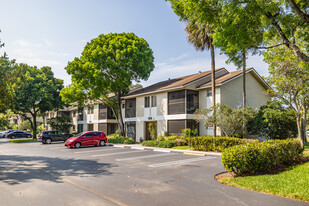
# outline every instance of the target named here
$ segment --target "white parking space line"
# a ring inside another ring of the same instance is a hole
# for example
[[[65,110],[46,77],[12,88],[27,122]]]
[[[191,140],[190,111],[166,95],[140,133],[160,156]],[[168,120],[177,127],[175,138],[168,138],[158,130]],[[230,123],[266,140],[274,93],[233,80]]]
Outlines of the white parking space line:
[[[113,147],[124,148],[126,146],[120,145],[113,145]]]
[[[147,166],[152,167],[161,167],[175,165],[180,164],[184,164],[192,162],[201,161],[215,158],[217,157],[212,157],[206,156],[208,157],[193,158],[182,160],[168,162],[155,164],[149,165]]]
[[[152,151],[161,152],[171,153],[171,150],[167,150],[159,149],[155,149]]]
[[[76,154],[81,153],[97,152],[103,152],[105,151],[116,150],[116,152],[118,148],[114,148],[116,149],[107,149],[93,150],[81,151],[75,152]]]
[[[121,154],[136,153],[141,152],[145,152],[143,151],[128,151],[126,152],[118,152],[114,153],[102,154],[92,155],[93,157],[102,156],[109,156]]]
[[[144,149],[146,148],[140,147],[131,147],[131,149],[146,150]]]
[[[132,160],[141,159],[150,158],[157,157],[166,156],[175,155],[175,153],[173,154],[159,154],[151,155],[141,156],[128,158],[116,159],[116,161],[123,161]]]

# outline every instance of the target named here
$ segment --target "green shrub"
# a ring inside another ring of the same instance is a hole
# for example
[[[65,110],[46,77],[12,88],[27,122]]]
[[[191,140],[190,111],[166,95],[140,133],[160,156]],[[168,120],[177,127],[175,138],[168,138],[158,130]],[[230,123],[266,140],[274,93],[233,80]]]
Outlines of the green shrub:
[[[260,143],[239,145],[225,149],[221,157],[223,165],[228,172],[234,172],[238,175],[249,174],[254,174],[258,172],[266,172],[271,171],[279,167],[284,164],[287,164],[301,157],[303,150],[299,142],[294,140],[271,140]]]
[[[143,141],[142,144],[143,146],[156,147],[168,148],[172,148],[172,147],[176,146],[175,142],[171,141],[161,141],[152,140],[148,141]]]
[[[132,138],[126,137],[121,136],[120,131],[117,130],[116,133],[112,134],[107,136],[108,142],[108,143],[121,144],[135,144],[135,142]]]
[[[201,136],[199,137],[195,137],[187,138],[187,141],[191,147],[195,150],[202,151],[214,151],[221,152],[225,149],[233,146],[242,144],[258,142],[258,140],[244,139],[235,138],[231,137],[215,137],[205,136]]]

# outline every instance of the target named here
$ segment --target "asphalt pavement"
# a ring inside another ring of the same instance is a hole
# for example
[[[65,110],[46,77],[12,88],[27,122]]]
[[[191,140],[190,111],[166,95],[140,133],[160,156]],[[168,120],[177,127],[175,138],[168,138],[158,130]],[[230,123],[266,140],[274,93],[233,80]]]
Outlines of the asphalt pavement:
[[[103,147],[91,147],[76,149],[66,148],[63,143],[53,143],[49,145],[44,145],[38,142],[28,143],[9,143],[4,139],[0,139],[0,205],[7,206],[47,206],[72,205],[76,206],[127,205],[137,206],[178,205],[188,205],[192,206],[199,205],[225,205],[260,206],[268,205],[277,206],[309,205],[305,202],[285,198],[222,185],[215,180],[214,176],[224,170],[221,161],[220,156],[208,154],[204,156],[186,155],[179,152],[171,152],[167,150],[151,150],[136,146],[129,148],[107,146]]]

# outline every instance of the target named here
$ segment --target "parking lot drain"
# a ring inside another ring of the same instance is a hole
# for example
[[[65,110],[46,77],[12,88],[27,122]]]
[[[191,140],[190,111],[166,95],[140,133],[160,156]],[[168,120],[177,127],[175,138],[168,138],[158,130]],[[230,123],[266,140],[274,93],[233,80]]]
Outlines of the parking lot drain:
[[[198,153],[186,152],[182,153],[185,155],[189,155],[200,156],[206,156],[206,154]]]

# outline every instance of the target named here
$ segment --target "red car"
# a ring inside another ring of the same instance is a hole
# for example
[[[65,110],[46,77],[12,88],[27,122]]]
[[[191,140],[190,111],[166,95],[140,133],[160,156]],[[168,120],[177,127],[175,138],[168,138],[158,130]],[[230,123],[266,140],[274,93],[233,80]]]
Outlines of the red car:
[[[90,145],[99,146],[105,146],[106,142],[107,144],[107,139],[105,134],[103,132],[99,131],[88,131],[86,132],[80,133],[72,137],[71,137],[65,141],[65,146],[72,148],[79,148],[82,146],[92,146]]]

